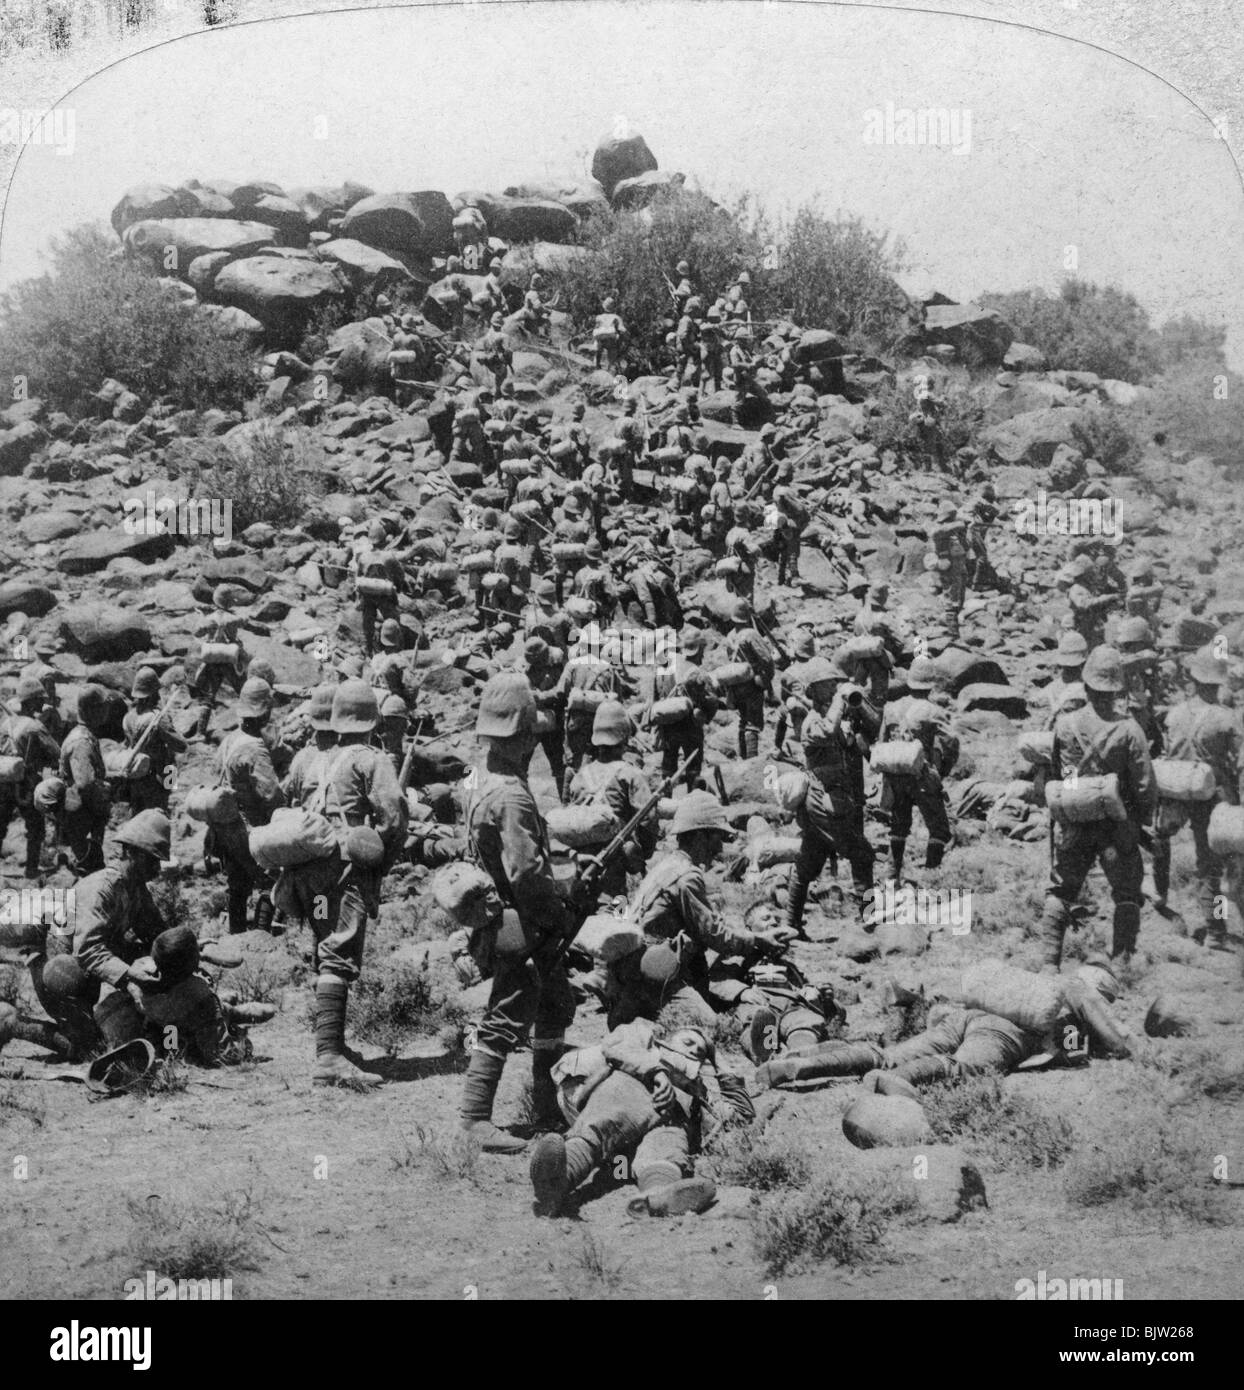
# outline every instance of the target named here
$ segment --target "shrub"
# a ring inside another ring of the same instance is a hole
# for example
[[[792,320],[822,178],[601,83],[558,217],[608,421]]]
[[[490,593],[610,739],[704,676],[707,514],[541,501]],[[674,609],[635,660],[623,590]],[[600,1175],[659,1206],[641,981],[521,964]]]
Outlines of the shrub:
[[[136,1275],[151,1270],[160,1276],[175,1279],[223,1278],[243,1269],[255,1269],[257,1239],[266,1234],[257,1219],[251,1193],[227,1196],[219,1205],[167,1202],[158,1197],[146,1201],[126,1200],[133,1227],[128,1246]]]
[[[1067,1121],[1024,1098],[1005,1093],[998,1077],[959,1078],[931,1086],[922,1095],[922,1105],[938,1141],[948,1143],[965,1140],[1003,1168],[1055,1168],[1064,1162],[1071,1150],[1075,1135]]]
[[[915,405],[911,391],[891,381],[879,385],[874,394],[878,406],[868,422],[868,435],[879,451],[891,450],[901,459],[923,458],[925,454],[920,437],[911,420]],[[943,444],[943,457],[949,463],[957,450],[970,444],[980,424],[983,412],[972,391],[968,374],[964,372],[949,378],[945,388],[938,392],[945,404],[939,419]]]
[[[416,1170],[430,1174],[436,1181],[464,1180],[473,1183],[477,1182],[478,1159],[482,1151],[479,1142],[460,1130],[440,1131],[417,1125],[415,1129],[415,1143],[400,1135],[396,1148],[390,1155],[391,1166],[396,1170]]]
[[[21,282],[0,296],[0,379],[26,378],[29,392],[70,413],[90,412],[89,396],[110,376],[147,400],[166,396],[178,408],[239,408],[258,388],[250,354],[238,340],[221,333],[211,320],[180,307],[174,295],[140,264],[117,257],[115,238],[100,227],[87,225],[77,228],[51,244],[51,273]]]
[[[1018,340],[1041,349],[1052,369],[1083,371],[1135,383],[1160,369],[1162,361],[1161,342],[1135,296],[1110,286],[1102,288],[1073,278],[1065,281],[1056,295],[1038,289],[981,295],[981,306],[995,310],[1012,326]]]
[[[247,432],[245,442],[232,445],[226,453],[213,455],[213,462],[194,480],[197,494],[232,503],[232,527],[237,534],[257,522],[266,522],[279,529],[300,524],[314,500],[324,493],[323,456],[313,432],[301,427],[284,427],[265,422]]]
[[[395,1055],[402,1045],[417,1036],[452,1035],[455,1040],[460,1037],[467,1018],[466,1011],[460,1003],[436,992],[426,961],[421,967],[403,964],[361,978],[349,994],[349,1021],[351,1029],[359,1039],[381,1046],[390,1055]]]
[[[38,1097],[23,1094],[18,1086],[6,1085],[0,1088],[0,1129],[4,1128],[11,1120],[24,1119],[37,1128],[42,1128],[46,1114],[46,1107]]]
[[[604,1241],[590,1231],[584,1231],[571,1259],[572,1266],[582,1278],[606,1291],[615,1291],[622,1283],[625,1262],[614,1257],[611,1251]]]
[[[908,300],[893,278],[905,267],[906,249],[902,240],[869,228],[860,218],[840,213],[830,218],[815,201],[799,206],[789,221],[779,224],[767,246],[767,260],[772,266],[764,278],[774,305],[802,326],[829,328],[841,334],[862,337],[888,349],[904,328]]]
[[[617,299],[617,309],[632,333],[631,356],[643,370],[660,357],[664,344],[647,336],[674,308],[667,279],[683,258],[690,263],[693,281],[709,301],[727,288],[741,269],[758,269],[763,256],[761,240],[747,225],[748,214],[745,202],[729,213],[700,192],[684,190],[663,195],[642,211],[617,213],[603,210],[592,215],[581,230],[581,241],[593,255],[547,276],[555,290],[560,291],[560,305],[580,331],[590,328],[606,295]]]
[[[1094,458],[1110,473],[1118,474],[1131,471],[1138,458],[1137,442],[1119,410],[1112,406],[1102,405],[1087,406],[1072,428],[1079,446],[1086,456]]]
[[[1230,372],[1219,362],[1204,358],[1187,357],[1178,359],[1153,385],[1153,395],[1146,408],[1151,432],[1164,431],[1174,445],[1209,455],[1222,463],[1238,465],[1242,460],[1241,441],[1244,437],[1244,380]],[[1226,384],[1225,399],[1220,388],[1223,380]]]
[[[1191,1141],[1176,1131],[1170,1121],[1158,1114],[1134,1117],[1126,1132],[1116,1137],[1108,1150],[1097,1146],[1076,1155],[1068,1165],[1064,1187],[1071,1203],[1083,1207],[1099,1207],[1125,1200],[1132,1209],[1178,1214],[1191,1221],[1206,1224],[1225,1224],[1233,1220],[1233,1211],[1223,1192],[1210,1185],[1210,1148]]]
[[[762,1192],[805,1187],[812,1178],[812,1158],[802,1147],[790,1140],[761,1135],[747,1128],[731,1126],[717,1129],[705,1145],[704,1151],[722,1183],[746,1187]]]
[[[828,1260],[851,1267],[864,1261],[880,1242],[891,1219],[911,1206],[914,1199],[901,1197],[879,1184],[847,1186],[834,1177],[826,1177],[800,1192],[780,1191],[757,1201],[753,1211],[753,1235],[758,1253],[771,1275],[801,1272]]]

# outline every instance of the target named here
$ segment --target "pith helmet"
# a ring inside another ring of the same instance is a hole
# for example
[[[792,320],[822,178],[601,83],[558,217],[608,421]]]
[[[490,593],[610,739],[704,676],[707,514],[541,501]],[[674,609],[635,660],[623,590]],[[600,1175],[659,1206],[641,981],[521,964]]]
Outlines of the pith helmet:
[[[1193,680],[1206,685],[1220,685],[1226,682],[1228,673],[1226,663],[1215,654],[1212,645],[1206,645],[1187,658],[1186,667]]]
[[[1088,653],[1088,645],[1083,635],[1077,632],[1069,631],[1061,634],[1055,656],[1056,665],[1071,667],[1083,665]]]
[[[131,698],[139,698],[158,694],[160,687],[158,674],[153,668],[143,667],[136,673],[131,690]],[[38,682],[34,682],[35,688],[30,695],[42,693],[42,687]],[[22,694],[22,687],[19,683],[18,698],[31,698]]]
[[[338,734],[371,732],[378,720],[379,713],[375,692],[366,681],[359,679],[346,679],[334,691],[331,721],[331,729]]]
[[[252,678],[245,681],[241,689],[237,711],[239,718],[254,718],[266,716],[271,711],[273,694],[271,686],[264,679]]]
[[[710,831],[727,838],[733,837],[734,833],[727,820],[724,807],[712,794],[704,791],[694,791],[678,803],[672,822],[672,830],[675,836],[698,831]]]
[[[1121,656],[1117,649],[1103,645],[1096,647],[1090,652],[1085,664],[1082,681],[1087,689],[1103,693],[1117,693],[1122,691],[1125,686]]]
[[[333,705],[337,687],[333,684],[325,684],[316,687],[311,693],[309,716],[313,730],[326,731],[331,730]]]
[[[606,700],[597,709],[594,716],[592,734],[592,745],[597,746],[617,746],[625,743],[634,734],[634,726],[624,705],[620,701]]]
[[[500,672],[489,680],[482,693],[476,724],[476,735],[490,737],[510,737],[531,731],[535,726],[536,709],[531,687],[525,676],[518,672]]]
[[[169,819],[162,811],[151,809],[140,813],[129,820],[115,834],[117,843],[144,851],[166,861],[171,856],[171,831]]]

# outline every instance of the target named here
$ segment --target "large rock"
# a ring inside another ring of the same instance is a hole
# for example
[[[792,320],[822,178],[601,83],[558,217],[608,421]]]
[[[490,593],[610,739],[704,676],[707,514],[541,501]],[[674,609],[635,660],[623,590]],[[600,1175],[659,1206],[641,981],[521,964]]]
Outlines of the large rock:
[[[979,682],[965,685],[958,693],[958,706],[963,712],[982,711],[991,711],[1003,714],[1010,719],[1022,719],[1027,715],[1028,709],[1026,698],[1019,692],[1008,685]]]
[[[388,361],[392,346],[391,340],[383,330],[381,319],[350,322],[334,332],[329,339],[326,356],[332,366],[333,378],[349,391],[367,387],[378,389],[390,380]]]
[[[658,169],[657,160],[640,134],[620,136],[607,136],[600,141],[594,153],[591,170],[592,176],[602,187],[606,195],[611,198],[616,187],[622,181]]]
[[[386,253],[355,239],[349,238],[338,238],[321,244],[316,250],[321,259],[337,265],[356,291],[366,286],[380,287],[395,282],[409,281],[412,276],[403,264]]]
[[[16,580],[0,586],[0,619],[6,618],[11,613],[20,612],[32,617],[42,617],[57,605],[57,599],[52,590],[45,585],[26,580]]]
[[[613,207],[617,210],[633,210],[645,207],[660,195],[681,189],[685,182],[685,175],[679,172],[654,170],[631,178],[621,180],[615,187],[611,199]]]
[[[12,475],[20,473],[32,457],[47,440],[46,432],[34,421],[26,420],[6,431],[0,431],[0,475]]]
[[[83,534],[71,540],[62,552],[57,567],[65,573],[78,575],[96,572],[104,569],[114,560],[123,557],[147,563],[170,556],[174,548],[173,536],[166,533],[151,535],[139,532],[129,534],[118,521],[115,526]]]
[[[1014,338],[1013,330],[996,311],[983,309],[975,304],[961,305],[936,305],[926,309],[923,339],[927,345],[946,344],[954,347],[961,361],[1000,364]]]
[[[246,209],[248,219],[274,227],[287,246],[304,246],[310,230],[305,212],[297,203],[282,195],[266,194],[258,199]]]
[[[802,332],[795,348],[795,359],[801,363],[808,363],[843,356],[846,350],[845,346],[834,333],[823,329],[810,329]]]
[[[510,242],[566,242],[573,236],[577,225],[575,214],[560,203],[547,200],[504,197],[494,205],[493,214],[488,220],[489,232]]]
[[[323,674],[323,667],[314,657],[290,646],[287,642],[269,637],[247,632],[245,639],[247,652],[252,659],[259,658],[269,661],[273,666],[278,684],[286,684],[308,690],[321,682]]]
[[[263,247],[275,244],[278,232],[272,227],[259,222],[217,218],[171,218],[159,220],[142,220],[128,227],[123,238],[127,251],[152,263],[155,268],[186,275],[192,262],[200,257],[217,252],[225,252],[234,257],[252,255]],[[175,254],[175,263],[169,263],[169,250]]]
[[[178,188],[177,192],[180,200],[180,212],[174,215],[198,218],[232,218],[234,214],[232,201],[220,194],[204,187],[189,183]],[[155,216],[161,214],[149,214]]]
[[[300,327],[311,314],[345,297],[345,285],[336,271],[324,263],[263,256],[235,260],[221,270],[215,279],[214,294],[223,302],[251,314],[270,330],[285,331]]]
[[[453,211],[446,196],[441,192],[421,191],[372,195],[354,204],[342,220],[341,235],[383,250],[424,258],[446,253],[453,245],[452,227]]]
[[[1018,342],[1012,342],[1005,353],[1002,364],[1009,371],[1043,371],[1047,364],[1044,352],[1038,347]]]
[[[596,212],[608,209],[608,198],[603,187],[594,179],[582,183],[571,180],[544,179],[527,181],[506,187],[502,192],[509,197],[521,199],[535,199],[554,202],[566,207],[578,218],[584,218]]]
[[[148,219],[159,218],[174,218],[184,215],[187,210],[187,200],[181,192],[167,185],[153,183],[138,185],[127,190],[111,213],[111,224],[119,237],[132,224]]]
[[[223,335],[242,338],[256,342],[264,335],[264,325],[252,315],[239,308],[208,303],[197,306],[197,313],[210,317],[216,324]]]
[[[1082,422],[1082,411],[1073,407],[1036,410],[1018,415],[985,431],[981,439],[992,458],[1000,463],[1033,467],[1045,467],[1050,463],[1059,445],[1077,445],[1076,426]]]
[[[86,659],[122,659],[151,648],[152,638],[146,619],[136,611],[101,602],[76,603],[61,619],[60,630]]]
[[[82,530],[83,520],[78,513],[67,511],[44,511],[40,510],[25,516],[18,529],[23,538],[34,545],[73,536]]]

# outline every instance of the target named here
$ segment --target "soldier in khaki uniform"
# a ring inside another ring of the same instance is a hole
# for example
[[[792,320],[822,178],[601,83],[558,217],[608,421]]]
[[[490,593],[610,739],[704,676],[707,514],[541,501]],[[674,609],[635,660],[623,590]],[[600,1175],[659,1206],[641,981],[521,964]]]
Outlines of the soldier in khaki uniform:
[[[942,782],[957,761],[960,743],[950,729],[943,710],[929,699],[936,679],[936,668],[929,659],[916,659],[908,672],[907,685],[913,697],[905,706],[891,734],[895,739],[920,741],[927,760],[920,773],[909,777],[884,776],[882,806],[887,804],[891,815],[890,842],[892,869],[895,879],[901,881],[907,840],[911,830],[913,810],[919,809],[928,834],[924,868],[938,868],[952,837],[947,799]]]
[[[725,840],[734,836],[721,805],[709,792],[694,791],[679,802],[671,826],[678,848],[655,863],[637,889],[630,915],[643,934],[647,946],[609,965],[606,992],[610,1005],[608,1020],[611,1029],[640,1016],[654,1019],[664,1006],[674,1005],[710,1024],[715,1016],[709,1000],[709,981],[705,950],[712,949],[723,955],[777,953],[784,949],[789,937],[781,928],[757,933],[727,925],[709,902],[705,872],[717,858]]]
[[[485,1151],[511,1153],[525,1148],[523,1141],[499,1129],[492,1121],[493,1106],[506,1059],[532,1030],[533,1101],[537,1123],[555,1128],[561,1121],[551,1069],[561,1052],[566,1029],[574,1018],[574,1000],[558,948],[575,927],[574,918],[557,891],[552,872],[545,826],[527,781],[527,768],[535,742],[536,706],[528,681],[520,672],[508,671],[493,676],[482,693],[475,733],[487,749],[485,767],[479,774],[466,814],[466,832],[474,859],[491,877],[502,905],[516,913],[523,940],[521,951],[498,955],[488,1008],[478,1031],[463,1092],[460,1115],[463,1129],[478,1139]]]
[[[1192,936],[1215,949],[1227,950],[1227,922],[1218,909],[1225,865],[1209,848],[1207,830],[1214,806],[1221,802],[1238,806],[1244,798],[1244,735],[1237,711],[1218,704],[1219,692],[1227,677],[1226,663],[1216,656],[1211,646],[1202,648],[1184,662],[1194,686],[1191,695],[1165,715],[1165,757],[1202,762],[1212,768],[1217,789],[1212,800],[1180,802],[1163,799],[1159,803],[1155,826],[1153,876],[1158,905],[1164,906],[1169,892],[1171,839],[1186,824],[1191,826],[1196,856],[1196,898],[1203,920]]]
[[[260,894],[255,913],[255,929],[270,930],[274,909],[269,893],[270,880],[251,855],[248,843],[249,829],[268,824],[275,809],[285,804],[280,785],[262,734],[272,706],[272,689],[264,680],[252,679],[245,682],[237,708],[240,727],[221,738],[216,761],[218,784],[234,790],[241,819],[208,827],[205,850],[221,859],[226,875],[229,931],[236,934],[248,930],[248,908],[251,891],[258,888]]]
[[[727,660],[732,663],[746,663],[752,667],[753,679],[746,685],[731,687],[728,696],[730,706],[738,712],[737,748],[739,757],[745,759],[757,757],[763,728],[765,695],[772,683],[776,667],[774,654],[763,636],[755,628],[751,603],[746,598],[737,598],[730,612],[731,629],[726,640]]]
[[[145,666],[136,674],[131,693],[131,708],[124,717],[123,726],[127,746],[133,747],[143,736],[150,722],[157,721],[157,726],[146,740],[143,749],[151,765],[148,775],[129,781],[129,796],[131,808],[135,814],[145,809],[159,809],[167,813],[171,786],[170,769],[175,769],[177,755],[186,751],[189,745],[172,727],[168,713],[160,714],[158,710],[160,688],[158,672]]]
[[[1139,846],[1140,830],[1154,812],[1157,796],[1150,756],[1143,732],[1132,717],[1116,713],[1116,701],[1125,689],[1122,661],[1116,649],[1102,646],[1091,651],[1084,667],[1085,708],[1061,714],[1055,722],[1050,780],[1114,774],[1127,819],[1081,821],[1056,828],[1052,870],[1041,923],[1047,973],[1058,973],[1069,913],[1093,864],[1100,861],[1114,900],[1112,959],[1133,954],[1138,936],[1143,868]]]
[[[66,785],[63,821],[63,839],[75,858],[74,869],[79,874],[88,874],[104,867],[103,842],[112,798],[97,732],[105,720],[107,692],[99,685],[86,685],[80,693],[77,704],[77,720],[60,748],[59,773]]]
[[[44,815],[34,802],[34,792],[45,772],[57,767],[60,749],[40,717],[46,705],[46,694],[42,683],[34,676],[24,676],[19,680],[15,698],[8,705],[9,715],[0,724],[0,749],[22,760],[24,771],[22,780],[0,786],[0,844],[2,844],[12,817],[17,814],[24,824],[26,839],[24,875],[29,879],[38,878],[45,831]]]

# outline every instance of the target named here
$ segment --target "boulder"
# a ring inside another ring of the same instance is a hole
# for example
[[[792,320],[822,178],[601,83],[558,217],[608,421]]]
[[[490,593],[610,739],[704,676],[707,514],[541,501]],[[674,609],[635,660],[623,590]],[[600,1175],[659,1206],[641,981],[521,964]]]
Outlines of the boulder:
[[[249,657],[267,660],[272,664],[278,684],[286,684],[309,690],[322,681],[323,666],[312,656],[292,647],[285,641],[247,632],[245,638],[246,649]]]
[[[493,206],[492,216],[485,214],[491,232],[507,241],[517,243],[540,242],[556,243],[568,241],[573,237],[577,224],[575,214],[558,202],[532,198],[524,199],[504,197]]]
[[[214,293],[223,302],[251,314],[269,330],[287,331],[301,326],[311,314],[346,297],[343,281],[331,267],[323,263],[262,256],[235,260],[223,268],[216,277]]]
[[[217,251],[198,256],[190,263],[185,272],[185,280],[201,295],[209,293],[214,283],[215,277],[219,270],[233,258],[229,251]]]
[[[342,221],[340,235],[383,250],[425,258],[445,253],[453,246],[452,225],[453,213],[447,197],[441,192],[422,191],[380,194],[362,199],[351,207]]]
[[[267,194],[255,200],[246,210],[249,219],[275,228],[286,245],[301,246],[305,245],[309,231],[308,221],[303,210],[297,203],[282,195]]]
[[[86,659],[122,659],[150,649],[152,636],[145,618],[136,611],[101,602],[78,602],[60,620],[60,631]]]
[[[6,431],[0,431],[0,475],[14,475],[20,473],[32,457],[47,440],[46,432],[37,424],[27,419]]]
[[[1002,714],[1011,719],[1022,719],[1028,714],[1028,707],[1025,696],[1008,685],[980,682],[967,684],[958,694],[958,708],[964,712],[979,711],[993,711]]]
[[[168,533],[149,535],[141,532],[129,533],[120,524],[105,529],[93,531],[74,537],[62,552],[57,567],[65,573],[79,575],[97,572],[104,569],[114,560],[124,557],[144,563],[150,563],[171,555],[174,548],[174,538]]]
[[[216,323],[223,334],[258,341],[264,334],[264,325],[252,315],[239,308],[208,303],[199,305],[196,312],[208,316]]]
[[[369,386],[376,387],[389,381],[388,359],[393,344],[382,328],[382,320],[358,321],[344,325],[330,336],[325,356],[332,365],[333,378],[350,391]]]
[[[920,1102],[903,1096],[889,1096],[876,1093],[866,1093],[858,1097],[843,1115],[842,1125],[844,1134],[853,1145],[861,1149],[906,1147],[930,1143],[934,1137]]]
[[[234,210],[232,201],[220,194],[201,186],[186,183],[177,190],[180,202],[180,211],[171,215],[178,216],[200,218],[232,218]],[[152,213],[148,216],[161,216],[166,214]]]
[[[239,585],[254,594],[265,592],[272,584],[274,577],[269,568],[257,560],[246,556],[231,556],[218,559],[209,559],[203,563],[200,572],[200,580],[207,585],[209,601],[211,591],[217,584]]]
[[[33,618],[42,617],[55,607],[58,600],[52,590],[45,585],[26,580],[15,580],[0,586],[0,619],[8,617],[10,613],[21,612]]]
[[[607,136],[600,141],[594,152],[591,169],[592,176],[601,186],[606,196],[612,198],[616,186],[623,181],[658,169],[657,160],[640,134],[618,136]]]
[[[681,189],[685,183],[685,175],[677,172],[656,170],[621,180],[615,187],[611,196],[611,203],[615,210],[633,210],[645,207],[660,195]]]
[[[337,238],[320,245],[316,250],[320,259],[336,264],[355,291],[367,286],[379,288],[391,283],[411,280],[410,273],[402,263],[384,252],[352,238]]]
[[[127,190],[112,211],[110,218],[111,224],[120,237],[131,224],[154,218],[175,218],[187,215],[188,201],[181,192],[167,185],[153,183],[138,185]]]
[[[1084,420],[1082,411],[1073,407],[1040,409],[1017,415],[984,431],[981,439],[991,458],[1004,464],[1044,467],[1050,463],[1060,445],[1077,446],[1076,428]]]
[[[1028,371],[1038,372],[1045,370],[1047,364],[1044,352],[1035,346],[1012,341],[1003,358],[1002,364],[1007,370],[1019,372]]]
[[[794,354],[797,361],[801,363],[809,363],[843,356],[846,348],[836,334],[824,329],[810,329],[802,332],[796,344]]]
[[[159,220],[145,220],[134,223],[126,231],[123,238],[127,251],[147,260],[160,269],[187,273],[192,262],[202,256],[217,252],[227,252],[233,258],[250,255],[263,247],[275,244],[278,234],[273,227],[257,221],[211,218],[170,218]],[[175,265],[169,265],[167,254],[170,249],[175,253]]]
[[[576,182],[572,179],[558,180],[529,180],[507,187],[502,191],[506,196],[517,199],[532,199],[557,203],[568,209],[578,218],[582,219],[597,211],[608,210],[608,198],[603,187],[594,179],[583,182]]]
[[[1013,331],[996,311],[984,309],[975,304],[961,305],[934,305],[926,309],[923,336],[926,345],[944,344],[954,347],[959,358],[964,361],[997,364],[1001,363],[1014,338]]]
[[[948,648],[936,658],[936,667],[950,692],[956,695],[969,684],[986,683],[1006,686],[1007,682],[1005,673],[996,661],[979,653],[957,648]]]
[[[1158,996],[1151,1004],[1144,1021],[1144,1031],[1147,1036],[1154,1038],[1184,1037],[1192,1034],[1196,1030],[1186,1011],[1179,1008],[1167,996]]]
[[[958,1220],[965,1212],[988,1206],[984,1181],[979,1170],[958,1147],[940,1144],[929,1144],[910,1148],[880,1148],[843,1154],[841,1160],[848,1173],[883,1184],[899,1194],[913,1199],[919,1212],[925,1219],[946,1223]]]
[[[17,527],[23,539],[33,544],[44,543],[73,536],[82,530],[83,520],[79,514],[68,511],[44,511],[40,510],[27,515]]]

